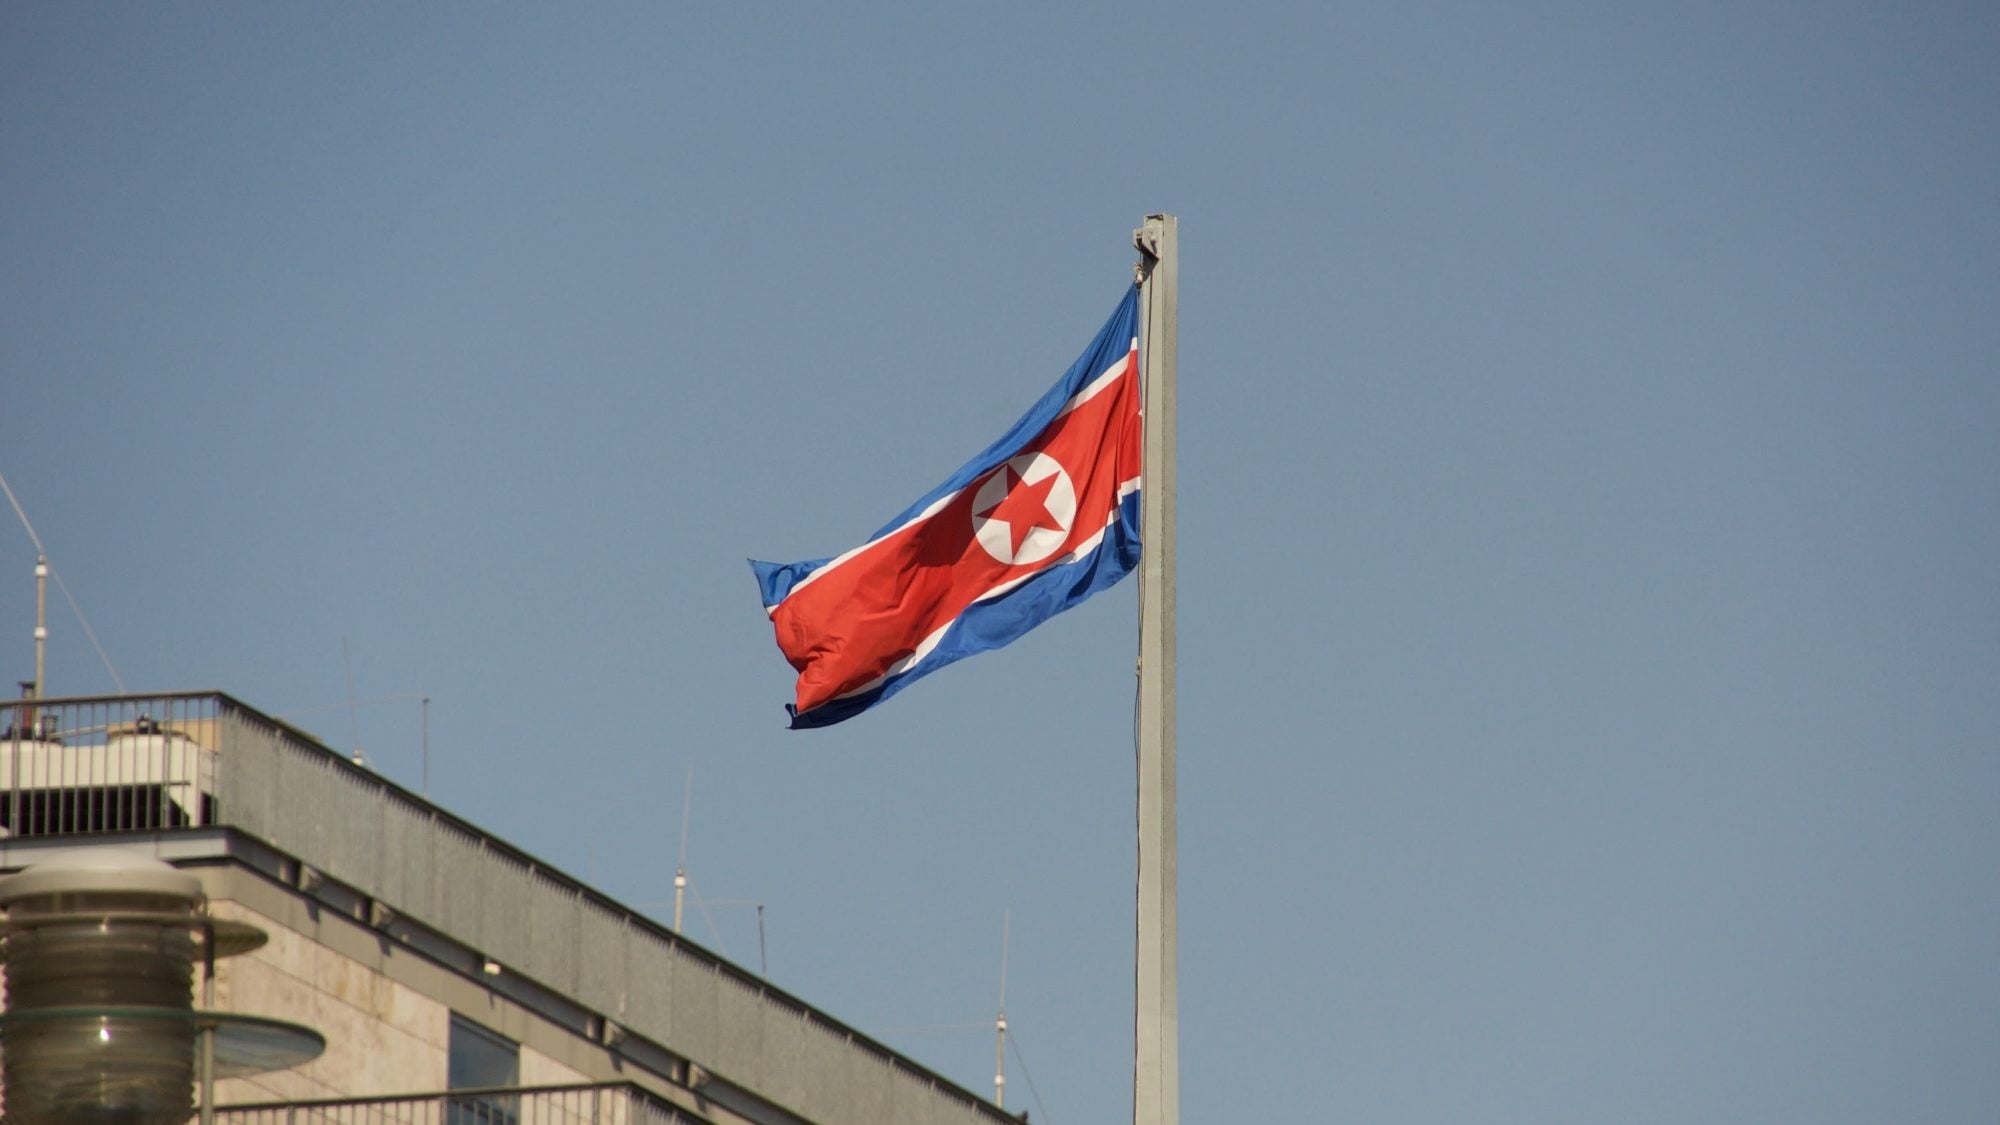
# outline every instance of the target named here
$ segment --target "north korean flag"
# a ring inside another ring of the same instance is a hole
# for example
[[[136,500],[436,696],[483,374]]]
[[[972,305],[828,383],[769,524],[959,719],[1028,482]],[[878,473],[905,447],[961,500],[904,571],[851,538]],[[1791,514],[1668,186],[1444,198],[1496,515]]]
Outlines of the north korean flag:
[[[874,534],[864,544],[837,557],[787,564],[751,561],[781,650],[799,674],[795,703],[787,705],[794,729],[831,725],[880,703],[917,678],[967,656],[1004,646],[1042,622],[1118,581],[1136,566],[1140,555],[1141,418],[1136,330],[1138,291],[1134,285],[1089,346],[1058,383],[1000,439]]]

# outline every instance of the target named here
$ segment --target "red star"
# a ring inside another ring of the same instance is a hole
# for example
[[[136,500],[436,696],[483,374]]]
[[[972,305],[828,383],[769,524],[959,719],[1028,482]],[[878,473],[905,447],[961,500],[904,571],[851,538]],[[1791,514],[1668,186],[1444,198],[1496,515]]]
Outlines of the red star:
[[[974,513],[979,518],[999,520],[1008,524],[1011,535],[1012,555],[1018,555],[1025,539],[1040,527],[1063,531],[1064,527],[1047,508],[1047,497],[1059,479],[1059,474],[1051,473],[1038,482],[1026,483],[1011,465],[1004,465],[1000,471],[1006,475],[1007,490],[1002,499],[987,510]]]

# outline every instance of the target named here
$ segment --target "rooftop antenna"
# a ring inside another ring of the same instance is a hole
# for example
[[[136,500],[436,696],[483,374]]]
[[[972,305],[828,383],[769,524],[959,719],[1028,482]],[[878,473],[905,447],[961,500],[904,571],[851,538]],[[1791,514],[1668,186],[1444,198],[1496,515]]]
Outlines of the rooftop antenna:
[[[710,908],[732,907],[736,908],[749,907],[756,911],[761,976],[768,980],[768,952],[765,923],[766,904],[760,901],[746,899],[709,901],[702,898],[697,888],[695,894],[697,905],[703,912],[719,951],[727,954],[727,949],[722,944],[722,935],[716,927]]]
[[[677,936],[682,932],[683,902],[687,881],[685,865],[691,809],[692,789],[694,768],[692,762],[688,767],[685,787],[679,856],[674,884],[673,921],[673,931]],[[760,908],[760,945],[761,941],[761,912]]]
[[[679,854],[674,882],[672,932],[677,935],[682,934],[686,894],[693,888],[686,870],[686,858],[691,819],[692,793],[694,767],[692,763],[688,766],[685,784]],[[722,900],[711,902],[703,898],[698,890],[694,890],[695,900],[718,951],[727,957],[728,951],[709,908],[726,906],[737,907],[754,906],[756,912],[760,968],[760,975],[768,980],[768,955],[765,922],[765,903],[753,900]],[[649,910],[664,905],[660,903],[637,904]]]
[[[1007,1034],[1007,1023],[1005,1014],[1006,980],[1011,913],[1003,910],[1003,939],[1000,978],[1000,991],[998,1013],[996,1020],[995,1104],[997,1108],[1005,1109],[1005,1049]]]
[[[36,624],[34,632],[35,648],[35,663],[34,698],[45,698],[45,649],[47,637],[46,618],[46,589],[49,570],[45,554],[38,552],[36,567]]]
[[[361,767],[367,763],[361,748],[358,726],[358,710],[347,634],[342,634],[341,641],[353,743],[352,762]]]
[[[119,694],[125,694],[125,687],[74,597],[59,573],[54,572],[47,562],[45,547],[4,475],[0,475],[0,492],[4,494],[15,512],[37,553],[37,599],[35,697],[46,698],[45,681],[45,644],[47,636],[45,608],[47,578],[53,576],[69,604],[84,634],[98,654]]]
[[[429,714],[431,698],[428,694],[406,692],[373,697],[363,700],[354,699],[350,668],[348,702],[322,705],[281,713],[274,717],[288,720],[347,708],[352,713],[363,705],[415,701],[420,702],[420,740],[422,796],[428,800],[429,768]],[[355,725],[355,737],[358,751],[358,718]],[[346,640],[343,636],[343,655],[346,660]],[[357,762],[366,763],[358,757]]]

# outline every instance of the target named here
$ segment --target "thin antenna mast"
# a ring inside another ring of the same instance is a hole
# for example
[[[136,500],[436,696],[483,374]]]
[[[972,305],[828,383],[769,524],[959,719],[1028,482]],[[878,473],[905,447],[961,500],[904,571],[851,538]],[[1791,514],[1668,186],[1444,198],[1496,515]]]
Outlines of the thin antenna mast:
[[[1000,992],[996,1023],[995,1103],[997,1108],[1005,1108],[1005,1047],[1007,1032],[1005,1009],[1008,950],[1010,931],[1010,911],[1003,911],[1003,939],[1000,978]]]
[[[53,576],[69,604],[83,633],[97,653],[119,694],[125,694],[125,687],[77,602],[60,573],[53,571],[46,560],[46,549],[20,502],[3,475],[0,473],[0,490],[14,510],[37,553],[37,603],[35,697],[47,697],[44,685],[44,647],[47,634],[45,620],[45,579]]]
[[[343,634],[341,640],[353,745],[352,760],[356,765],[365,765],[365,759],[361,749],[358,725],[358,710],[347,634]]]
[[[35,643],[35,680],[34,697],[38,699],[47,697],[45,685],[45,649],[47,637],[46,618],[46,588],[49,569],[45,554],[38,553],[36,568],[36,623],[34,635]]]
[[[678,935],[682,930],[684,892],[687,886],[687,881],[685,865],[691,809],[694,768],[691,763],[688,767],[684,795],[684,801],[679,854],[674,885],[674,897],[673,932]],[[761,938],[761,916],[760,912],[760,942]]]
[[[289,720],[346,709],[350,711],[351,719],[353,723],[357,764],[367,764],[364,756],[359,754],[358,707],[397,702],[420,701],[420,742],[422,794],[428,800],[429,764],[429,713],[431,698],[428,694],[408,692],[391,694],[362,699],[355,698],[350,663],[347,658],[347,640],[343,635],[343,661],[348,667],[348,697],[346,702],[313,706],[285,712],[274,717]]]

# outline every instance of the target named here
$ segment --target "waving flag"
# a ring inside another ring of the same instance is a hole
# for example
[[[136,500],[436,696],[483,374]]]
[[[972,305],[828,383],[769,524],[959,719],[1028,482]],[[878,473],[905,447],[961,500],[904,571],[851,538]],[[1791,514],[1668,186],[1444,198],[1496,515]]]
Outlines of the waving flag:
[[[1119,580],[1138,563],[1141,438],[1135,286],[1070,370],[1008,433],[854,549],[836,557],[788,564],[752,562],[780,649],[800,674],[791,711],[793,728],[825,726],[846,719],[882,701],[922,675],[972,654],[1004,646],[1047,619]]]

